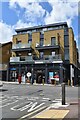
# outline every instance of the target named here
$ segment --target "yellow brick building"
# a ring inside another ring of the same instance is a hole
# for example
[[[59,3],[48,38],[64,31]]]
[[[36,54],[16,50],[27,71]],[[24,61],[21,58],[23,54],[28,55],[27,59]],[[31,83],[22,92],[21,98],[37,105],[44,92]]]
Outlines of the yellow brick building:
[[[54,81],[55,79],[57,83],[61,83],[63,82],[68,83],[68,81],[69,79],[71,83],[77,84],[77,80],[78,76],[76,73],[77,73],[78,65],[78,51],[75,40],[74,39],[74,34],[72,28],[69,28],[66,22],[61,22],[63,23],[59,23],[37,26],[25,28],[15,30],[17,34],[15,35],[13,35],[12,46],[12,56],[10,59],[10,66],[11,70],[9,71],[10,73],[10,79],[9,77],[10,81],[12,77],[12,73],[15,71],[22,76],[24,74],[27,80],[27,73],[29,72],[31,73],[30,80],[31,83],[34,83],[34,79],[37,83],[42,83],[43,80],[43,78],[45,83],[54,83]],[[41,76],[41,79],[39,79],[39,76]]]

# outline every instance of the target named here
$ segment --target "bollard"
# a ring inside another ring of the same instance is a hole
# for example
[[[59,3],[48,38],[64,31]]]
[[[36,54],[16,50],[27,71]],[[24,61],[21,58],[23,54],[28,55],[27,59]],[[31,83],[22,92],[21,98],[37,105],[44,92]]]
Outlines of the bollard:
[[[56,79],[55,81],[55,87],[56,85]]]
[[[62,83],[62,105],[65,105],[65,83]]]
[[[44,86],[44,79],[42,79],[42,82]]]
[[[70,80],[68,80],[68,86],[70,86]]]

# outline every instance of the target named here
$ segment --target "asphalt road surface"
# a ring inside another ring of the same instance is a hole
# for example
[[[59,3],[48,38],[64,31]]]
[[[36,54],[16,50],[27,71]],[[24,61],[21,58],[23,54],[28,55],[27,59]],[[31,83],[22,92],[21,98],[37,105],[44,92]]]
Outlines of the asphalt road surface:
[[[21,84],[22,85],[15,84],[17,85],[11,84],[4,84],[1,91],[1,87],[0,90],[0,110],[2,114],[2,118],[4,118],[1,120],[27,120],[31,118],[33,116],[44,110],[49,108],[53,103],[58,102],[62,100],[62,88],[60,86],[56,86],[40,85],[33,85],[23,84],[25,85]],[[66,85],[66,103],[69,103],[73,101],[74,100],[78,100],[78,87],[67,87]]]

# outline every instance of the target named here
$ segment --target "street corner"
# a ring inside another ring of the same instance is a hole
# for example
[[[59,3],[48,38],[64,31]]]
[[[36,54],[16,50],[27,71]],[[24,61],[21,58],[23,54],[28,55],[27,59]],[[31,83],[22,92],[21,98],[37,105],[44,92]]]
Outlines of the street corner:
[[[64,105],[63,106],[60,102],[58,103],[54,106],[55,105],[52,105],[48,108],[41,112],[31,118],[31,120],[78,120],[78,111],[79,113],[78,108],[78,104],[74,104],[70,103],[72,104],[67,104],[67,103]]]

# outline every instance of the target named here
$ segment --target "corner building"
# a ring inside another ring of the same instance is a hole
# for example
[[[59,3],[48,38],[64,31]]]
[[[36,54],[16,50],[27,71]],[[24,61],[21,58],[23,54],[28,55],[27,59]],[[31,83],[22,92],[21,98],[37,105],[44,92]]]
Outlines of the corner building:
[[[26,77],[27,78],[26,74],[29,72],[31,73],[30,82],[33,83],[35,79],[36,83],[42,83],[43,78],[44,80],[44,82],[47,83],[52,83],[52,80],[53,82],[55,78],[58,78],[58,84],[60,84],[64,81],[67,85],[69,80],[70,84],[72,84],[76,85],[78,82],[78,73],[77,75],[78,67],[78,62],[79,64],[78,58],[79,60],[78,50],[76,46],[76,42],[74,39],[74,34],[72,28],[69,28],[66,22],[61,22],[63,23],[58,23],[38,26],[25,28],[15,30],[17,34],[15,35],[13,35],[12,50],[12,57],[10,57],[10,63],[9,61],[10,68],[9,73],[10,75],[9,80],[12,80],[12,74],[15,70],[19,76],[20,73],[21,77],[24,73]],[[42,78],[40,79],[39,80],[39,75]],[[53,83],[54,85],[54,82]]]

